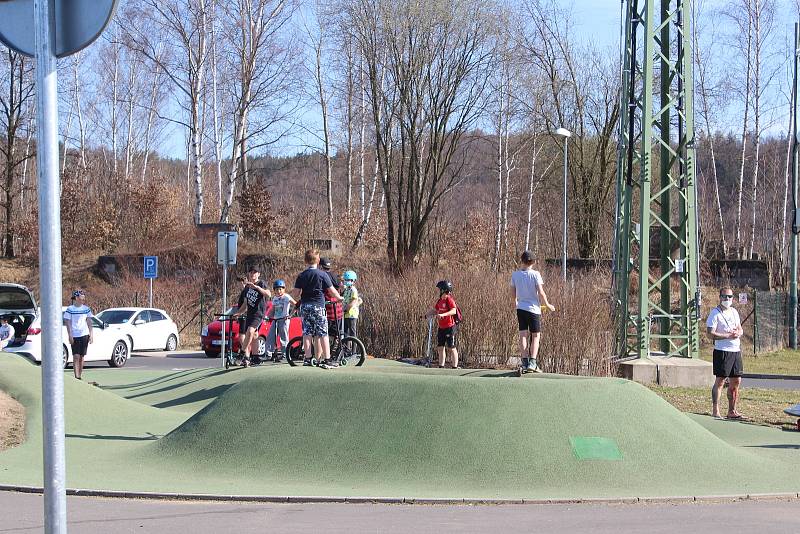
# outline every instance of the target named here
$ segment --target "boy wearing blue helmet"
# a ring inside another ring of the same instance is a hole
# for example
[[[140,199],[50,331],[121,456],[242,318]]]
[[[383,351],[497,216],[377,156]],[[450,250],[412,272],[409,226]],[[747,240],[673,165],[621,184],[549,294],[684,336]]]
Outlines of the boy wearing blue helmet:
[[[285,348],[288,343],[289,329],[290,319],[289,318],[291,307],[297,303],[290,295],[286,294],[286,285],[284,280],[278,278],[273,285],[274,295],[272,299],[272,306],[267,317],[272,321],[267,336],[266,347],[267,353],[272,356],[272,361],[277,362],[281,361]],[[280,342],[281,351],[276,350],[278,338]]]
[[[343,274],[343,280],[344,290],[343,294],[344,326],[345,336],[357,337],[357,323],[359,316],[359,310],[360,306],[363,302],[355,285],[357,279],[357,275],[355,271],[349,270]]]

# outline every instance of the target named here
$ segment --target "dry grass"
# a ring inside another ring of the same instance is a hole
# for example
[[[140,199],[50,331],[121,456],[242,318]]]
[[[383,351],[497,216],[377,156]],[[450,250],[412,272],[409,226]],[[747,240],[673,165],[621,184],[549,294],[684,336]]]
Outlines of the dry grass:
[[[794,429],[796,419],[783,413],[784,409],[797,402],[797,392],[789,390],[774,390],[750,388],[741,388],[738,409],[750,422],[762,425],[790,429]],[[705,415],[711,415],[711,395],[710,388],[672,388],[650,385],[649,388],[681,411]],[[727,402],[724,391],[720,410],[724,413],[727,408]]]
[[[14,447],[22,443],[25,438],[25,411],[22,405],[2,391],[0,391],[0,451]]]
[[[469,270],[443,273],[421,268],[397,276],[377,268],[359,271],[359,289],[365,301],[359,331],[369,351],[377,356],[390,358],[425,357],[428,323],[421,317],[435,302],[438,296],[435,281],[445,278],[451,279],[455,285],[454,296],[464,315],[458,346],[464,365],[471,367],[504,367],[516,364],[518,334],[514,302],[509,289],[510,273],[492,274]],[[609,359],[611,354],[610,315],[606,295],[600,287],[606,287],[607,276],[589,276],[577,278],[563,286],[556,273],[545,271],[543,275],[549,299],[556,307],[556,312],[544,314],[540,362],[548,372],[605,376],[616,373]]]

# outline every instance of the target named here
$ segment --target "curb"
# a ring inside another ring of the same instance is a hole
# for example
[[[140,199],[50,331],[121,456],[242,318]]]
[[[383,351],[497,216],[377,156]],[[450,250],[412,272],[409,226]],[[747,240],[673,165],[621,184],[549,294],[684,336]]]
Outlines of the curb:
[[[764,374],[753,374],[743,373],[742,378],[756,379],[771,380],[789,380],[800,381],[800,376],[796,375],[786,375]]]
[[[370,497],[365,496],[343,497],[315,496],[275,496],[194,494],[78,489],[67,489],[65,493],[69,496],[184,501],[235,502],[262,503],[301,504],[324,503],[361,504],[432,505],[565,505],[622,504],[679,504],[732,502],[749,500],[754,501],[787,500],[800,499],[800,493],[769,493],[691,496],[592,498],[509,499],[455,498]],[[0,491],[33,494],[43,494],[43,488],[32,486],[0,485]]]

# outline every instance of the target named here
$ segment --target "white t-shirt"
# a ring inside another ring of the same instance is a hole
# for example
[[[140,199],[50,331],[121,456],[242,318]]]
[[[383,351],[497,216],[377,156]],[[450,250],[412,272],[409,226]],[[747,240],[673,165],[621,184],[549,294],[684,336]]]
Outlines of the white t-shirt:
[[[70,332],[73,338],[81,337],[89,335],[89,328],[87,322],[87,318],[92,318],[93,316],[91,309],[85,305],[80,306],[70,305],[64,313],[63,318],[65,321],[70,320]]]
[[[272,315],[274,319],[284,319],[288,315],[289,307],[291,303],[290,298],[288,294],[285,294],[281,296],[274,296],[272,300]]]
[[[711,311],[706,324],[707,327],[712,329],[711,333],[730,333],[735,331],[741,324],[740,317],[737,310],[732,307],[721,311],[719,305]],[[740,351],[740,338],[734,338],[730,339],[719,339],[714,341],[714,349],[723,351],[736,352]]]
[[[541,314],[541,310],[538,293],[538,288],[544,284],[541,275],[538,271],[531,269],[522,269],[512,273],[511,287],[515,289],[517,302],[517,309],[528,311],[535,314]]]

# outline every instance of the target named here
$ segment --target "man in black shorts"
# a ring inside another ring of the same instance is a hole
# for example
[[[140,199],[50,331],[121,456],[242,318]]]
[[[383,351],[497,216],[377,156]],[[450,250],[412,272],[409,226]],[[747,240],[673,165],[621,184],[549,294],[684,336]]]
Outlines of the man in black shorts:
[[[259,269],[253,266],[248,270],[247,279],[242,294],[244,298],[240,307],[234,315],[237,316],[245,314],[245,325],[246,331],[243,343],[242,342],[244,352],[243,361],[243,366],[248,367],[250,363],[251,346],[258,336],[258,332],[266,312],[266,304],[268,299],[271,298],[271,293],[264,282],[260,280],[260,273]]]
[[[714,341],[713,362],[713,368],[715,380],[712,390],[712,415],[716,418],[721,418],[719,404],[722,386],[727,378],[729,384],[727,394],[728,400],[727,419],[742,419],[743,417],[736,409],[743,369],[740,346],[740,339],[743,333],[740,317],[736,309],[732,307],[733,301],[733,292],[731,288],[725,287],[720,290],[720,304],[711,311],[707,321],[707,332]]]

